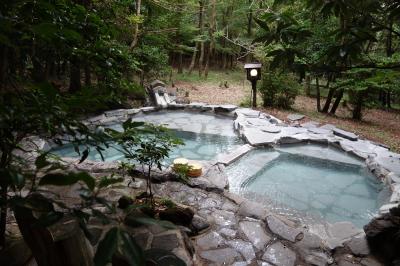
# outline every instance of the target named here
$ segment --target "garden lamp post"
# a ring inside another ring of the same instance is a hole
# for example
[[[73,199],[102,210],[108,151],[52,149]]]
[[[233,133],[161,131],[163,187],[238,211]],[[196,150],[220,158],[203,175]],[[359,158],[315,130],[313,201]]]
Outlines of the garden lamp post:
[[[261,76],[261,66],[263,66],[259,63],[251,63],[249,64],[245,64],[244,68],[246,69],[247,73],[247,79],[251,82],[252,86],[252,107],[255,108],[257,107],[257,89],[256,85],[258,80],[260,80]]]

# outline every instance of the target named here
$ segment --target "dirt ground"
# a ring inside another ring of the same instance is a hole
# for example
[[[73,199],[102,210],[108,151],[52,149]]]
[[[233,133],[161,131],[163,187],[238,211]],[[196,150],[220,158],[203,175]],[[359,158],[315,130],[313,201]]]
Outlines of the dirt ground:
[[[342,129],[354,132],[364,138],[387,145],[394,151],[400,152],[400,111],[375,109],[367,109],[363,110],[363,121],[358,121],[352,120],[350,111],[348,107],[341,105],[337,112],[336,116],[332,116],[319,113],[316,110],[316,100],[305,96],[298,96],[292,110],[284,110],[272,108],[258,108],[261,110],[271,114],[282,120],[287,120],[287,115],[294,113],[300,113],[306,115],[304,122],[312,120],[324,124],[333,124]],[[229,84],[228,88],[215,82],[199,82],[193,83],[185,81],[177,81],[175,85],[189,92],[189,97],[192,102],[203,102],[213,104],[234,104],[238,105],[249,102],[250,94],[250,87],[244,82],[238,82],[234,84]]]

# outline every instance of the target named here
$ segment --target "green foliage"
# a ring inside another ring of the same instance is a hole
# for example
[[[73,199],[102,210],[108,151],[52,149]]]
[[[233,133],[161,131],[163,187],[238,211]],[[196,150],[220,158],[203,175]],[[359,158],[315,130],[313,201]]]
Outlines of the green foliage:
[[[123,123],[123,131],[121,132],[107,128],[107,131],[120,146],[120,150],[124,155],[125,159],[132,164],[136,163],[142,166],[143,175],[147,178],[147,190],[148,190],[152,207],[154,207],[153,197],[151,185],[152,179],[152,173],[153,167],[155,167],[162,171],[162,163],[164,159],[168,158],[169,154],[174,147],[182,144],[182,142],[171,135],[167,129],[161,126],[156,126],[151,124],[147,124],[143,122],[135,122],[130,119]]]
[[[299,93],[300,89],[300,85],[296,79],[294,75],[290,74],[273,72],[267,72],[262,74],[262,82],[259,90],[262,95],[264,107],[275,107],[289,109],[294,103],[296,97]]]
[[[179,165],[174,165],[174,169],[173,169],[175,173],[176,173],[178,178],[181,182],[186,183],[188,182],[190,177],[189,178],[189,173],[192,169],[190,165],[186,164],[183,164]]]

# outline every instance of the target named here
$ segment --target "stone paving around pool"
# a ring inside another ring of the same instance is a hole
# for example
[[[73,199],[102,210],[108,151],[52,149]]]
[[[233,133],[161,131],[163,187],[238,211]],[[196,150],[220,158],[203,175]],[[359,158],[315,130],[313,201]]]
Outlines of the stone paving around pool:
[[[191,264],[196,265],[339,265],[381,265],[370,256],[363,231],[346,222],[325,225],[311,230],[306,226],[276,215],[261,205],[247,200],[226,190],[229,185],[228,180],[224,173],[224,166],[230,164],[257,146],[270,146],[308,142],[328,144],[355,155],[365,160],[369,169],[393,190],[389,205],[382,206],[381,213],[387,212],[392,206],[397,206],[400,200],[400,155],[391,152],[382,145],[360,139],[352,133],[338,129],[332,125],[319,126],[315,123],[289,125],[272,116],[254,110],[228,105],[217,106],[200,103],[190,104],[168,104],[167,109],[171,112],[184,111],[214,115],[232,119],[233,129],[249,143],[228,154],[221,155],[213,161],[204,163],[206,168],[202,177],[190,181],[187,185],[175,182],[172,174],[165,172],[157,179],[162,183],[154,184],[156,194],[161,197],[170,197],[175,201],[193,208],[195,215],[191,225],[200,231],[200,235],[191,238],[189,245],[185,239],[186,228],[181,228],[181,232],[153,232],[147,227],[140,232],[132,232],[135,236],[144,235],[144,246],[160,245],[171,250]],[[158,109],[154,107],[146,107],[138,109],[127,109],[111,111],[84,121],[92,127],[110,125],[122,122],[131,117],[141,117],[148,114],[156,118]],[[99,175],[117,170],[118,162],[97,162],[87,161],[77,165],[77,160],[65,158],[75,169],[86,170]],[[145,184],[139,179],[136,187],[118,191],[110,190],[110,198],[125,192],[132,196],[133,191],[139,191]],[[47,150],[50,146],[43,140],[35,139],[35,144]],[[229,131],[222,128],[217,124],[211,126],[210,132]],[[204,131],[204,127],[193,125],[187,130]],[[175,238],[179,240],[177,246],[168,246],[176,244]],[[171,120],[170,123],[180,124]]]

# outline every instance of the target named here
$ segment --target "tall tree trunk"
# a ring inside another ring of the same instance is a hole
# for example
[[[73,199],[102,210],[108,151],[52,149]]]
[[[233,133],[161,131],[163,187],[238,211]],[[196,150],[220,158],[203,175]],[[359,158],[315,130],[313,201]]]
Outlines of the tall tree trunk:
[[[306,75],[305,82],[305,92],[306,96],[310,97],[311,93],[311,75]]]
[[[393,29],[393,18],[389,18],[388,27],[389,28],[387,33],[386,44],[386,53],[387,57],[392,57],[393,53],[392,42],[393,44],[393,37],[392,33]]]
[[[317,100],[317,111],[320,112],[321,112],[320,93],[319,77],[317,75],[316,78],[316,92],[317,96],[316,94]]]
[[[362,112],[363,102],[366,95],[367,94],[363,91],[364,92],[358,92],[356,97],[357,97],[356,103],[355,103],[353,111],[352,118],[356,120],[361,120],[362,118]]]
[[[247,16],[248,20],[247,27],[247,33],[248,37],[251,37],[252,35],[253,17],[253,13],[252,6],[251,6],[253,1],[251,0],[248,1],[249,5],[249,9],[248,13],[249,12]]]
[[[342,98],[343,98],[344,93],[344,89],[340,89],[337,96],[336,97],[335,101],[330,112],[331,115],[334,115],[336,112],[337,108],[338,108]]]
[[[209,69],[210,57],[213,56],[213,52],[215,47],[215,44],[214,33],[216,29],[216,0],[211,0],[211,15],[210,19],[209,36],[210,40],[208,54],[207,52],[207,57],[205,69],[205,76],[207,79]]]
[[[72,92],[76,92],[80,90],[81,88],[81,78],[80,63],[78,58],[77,57],[73,57],[70,61],[70,78],[69,91]]]
[[[194,68],[196,62],[197,54],[198,49],[199,45],[200,44],[196,43],[195,48],[192,55],[191,61],[188,72],[190,74],[192,74],[192,72]]]
[[[204,23],[204,0],[200,0],[199,3],[199,23],[200,35],[204,34],[203,33]],[[204,47],[204,43],[202,40],[200,43],[200,55],[198,64],[199,76],[201,77],[203,73],[204,51],[205,53]]]
[[[323,113],[328,113],[329,109],[335,93],[336,89],[334,88],[330,88],[329,90],[325,104],[322,110]]]
[[[139,23],[136,23],[135,26],[133,35],[133,39],[131,43],[130,48],[131,50],[136,47],[137,43],[138,43],[139,29]],[[139,17],[141,13],[141,0],[136,0],[136,16]]]
[[[183,52],[179,52],[178,55],[178,72],[179,74],[183,73]]]

